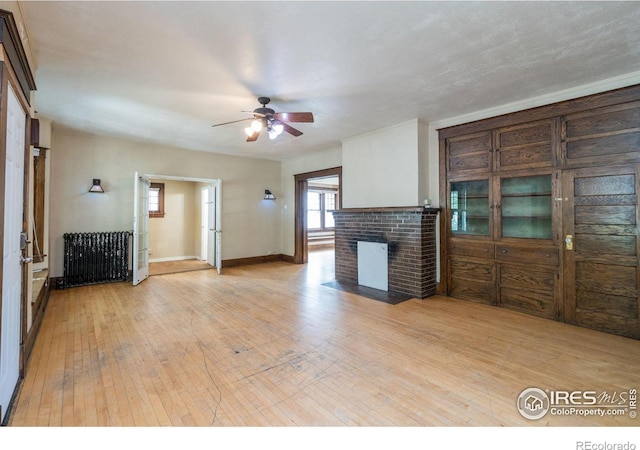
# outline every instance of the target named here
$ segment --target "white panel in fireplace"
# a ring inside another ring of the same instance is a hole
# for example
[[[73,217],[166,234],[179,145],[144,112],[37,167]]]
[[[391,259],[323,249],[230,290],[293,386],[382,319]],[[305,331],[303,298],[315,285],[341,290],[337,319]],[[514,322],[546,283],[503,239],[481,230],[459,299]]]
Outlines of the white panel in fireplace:
[[[358,284],[369,287],[381,290],[388,291],[388,244],[384,243],[367,242],[363,241],[358,241],[357,259],[358,263]]]

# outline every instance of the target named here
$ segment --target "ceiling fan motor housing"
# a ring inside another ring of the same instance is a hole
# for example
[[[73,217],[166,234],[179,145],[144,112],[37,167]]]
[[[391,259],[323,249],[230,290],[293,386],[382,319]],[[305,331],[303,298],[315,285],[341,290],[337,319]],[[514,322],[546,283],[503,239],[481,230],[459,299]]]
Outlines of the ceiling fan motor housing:
[[[254,113],[265,117],[272,117],[275,113],[274,109],[263,107],[262,108],[258,108],[254,110]]]
[[[273,109],[265,107],[270,103],[270,97],[258,97],[258,101],[263,107],[254,110],[254,114],[256,114],[267,119],[267,124],[273,120],[275,112]]]

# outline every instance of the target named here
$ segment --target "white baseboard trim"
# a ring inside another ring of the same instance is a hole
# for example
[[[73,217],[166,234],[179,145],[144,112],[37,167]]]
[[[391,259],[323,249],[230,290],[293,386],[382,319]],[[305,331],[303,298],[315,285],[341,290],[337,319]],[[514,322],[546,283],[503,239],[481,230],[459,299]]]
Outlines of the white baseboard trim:
[[[199,259],[199,258],[195,256],[176,256],[178,257],[173,257],[157,258],[149,259],[149,263],[161,262],[178,261],[196,259],[200,260]]]

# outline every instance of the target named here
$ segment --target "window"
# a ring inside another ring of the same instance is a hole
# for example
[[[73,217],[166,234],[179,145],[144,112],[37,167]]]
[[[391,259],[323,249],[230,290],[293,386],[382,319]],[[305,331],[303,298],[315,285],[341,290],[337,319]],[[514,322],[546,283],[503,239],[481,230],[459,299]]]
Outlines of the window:
[[[149,190],[149,217],[164,217],[165,213],[164,208],[164,183],[151,183]]]
[[[324,192],[324,219],[323,228],[334,228],[334,219],[333,215],[331,211],[336,210],[336,204],[337,192]]]
[[[307,229],[322,229],[322,214],[321,199],[322,193],[317,191],[309,191],[307,197]]]
[[[307,196],[307,228],[310,230],[319,231],[332,230],[334,227],[334,222],[333,215],[330,211],[337,209],[337,191],[331,190],[326,190],[309,189]]]

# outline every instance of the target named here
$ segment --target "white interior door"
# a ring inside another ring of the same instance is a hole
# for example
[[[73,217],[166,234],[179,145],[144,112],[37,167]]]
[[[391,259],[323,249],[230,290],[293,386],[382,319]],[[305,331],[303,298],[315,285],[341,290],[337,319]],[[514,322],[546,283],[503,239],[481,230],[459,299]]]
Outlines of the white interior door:
[[[149,264],[148,236],[149,232],[148,228],[149,218],[149,195],[150,179],[143,174],[135,172],[134,177],[134,207],[133,230],[133,259],[132,263],[133,281],[133,285],[137,285],[148,277],[149,273],[148,263]]]
[[[221,243],[222,231],[222,216],[221,212],[222,198],[222,180],[218,179],[217,182],[215,192],[215,237],[216,235],[215,244],[215,265],[217,269],[218,274],[220,274],[222,269],[222,247]]]
[[[206,187],[207,195],[207,247],[207,255],[206,259],[209,265],[216,266],[216,232],[215,219],[216,213],[215,202],[215,193],[216,189],[214,185],[210,185]]]
[[[4,419],[19,377],[20,343],[20,317],[22,290],[22,258],[21,239],[23,216],[24,151],[25,147],[25,114],[10,85],[7,100],[7,125],[6,138],[5,195],[3,271],[0,344],[0,422]]]
[[[201,244],[200,255],[199,259],[202,260],[208,261],[209,254],[208,250],[209,232],[209,208],[208,187],[202,187],[201,190],[201,196],[200,200],[201,206]]]
[[[201,259],[206,261],[210,266],[216,266],[216,256],[215,249],[216,245],[215,220],[215,185],[209,185],[201,188],[201,204],[202,208],[201,221]]]

